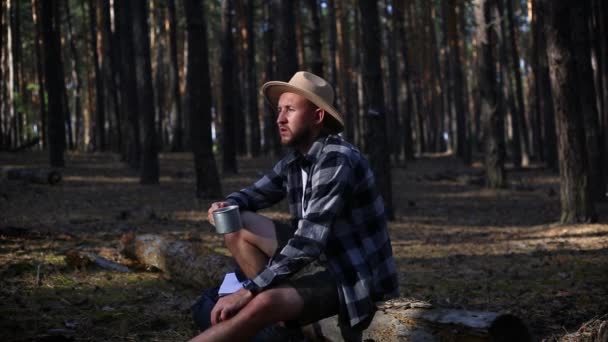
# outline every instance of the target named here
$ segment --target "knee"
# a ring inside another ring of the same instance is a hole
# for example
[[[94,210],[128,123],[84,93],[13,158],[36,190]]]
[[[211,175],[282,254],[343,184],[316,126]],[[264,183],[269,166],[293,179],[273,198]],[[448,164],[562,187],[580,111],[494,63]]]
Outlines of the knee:
[[[243,236],[242,229],[237,231],[223,235],[224,239],[225,242],[227,246],[237,245],[238,244],[244,239]]]

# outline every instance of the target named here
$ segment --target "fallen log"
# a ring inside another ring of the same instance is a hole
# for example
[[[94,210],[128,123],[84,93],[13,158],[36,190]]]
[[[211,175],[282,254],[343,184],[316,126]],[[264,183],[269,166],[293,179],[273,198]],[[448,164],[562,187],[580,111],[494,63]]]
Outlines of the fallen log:
[[[57,183],[61,181],[62,177],[59,171],[53,169],[37,168],[35,169],[31,168],[27,169],[17,168],[2,168],[1,171],[3,178],[10,180],[22,180],[34,183],[41,184],[47,184],[52,185]]]
[[[232,258],[217,253],[199,243],[184,241],[173,241],[159,235],[151,234],[136,235],[132,234],[125,234],[121,239],[121,251],[125,256],[135,259],[145,265],[154,267],[162,271],[164,276],[180,283],[201,289],[219,286],[223,279],[225,274],[234,271],[235,265]]]
[[[306,336],[312,340],[339,341],[348,340],[371,341],[379,342],[384,341],[503,341],[531,341],[531,337],[525,324],[518,318],[512,315],[491,312],[460,310],[444,308],[435,308],[428,303],[399,298],[379,304],[378,309],[370,326],[358,337],[349,337],[343,336],[338,325],[337,316],[333,316],[308,326],[303,329]]]

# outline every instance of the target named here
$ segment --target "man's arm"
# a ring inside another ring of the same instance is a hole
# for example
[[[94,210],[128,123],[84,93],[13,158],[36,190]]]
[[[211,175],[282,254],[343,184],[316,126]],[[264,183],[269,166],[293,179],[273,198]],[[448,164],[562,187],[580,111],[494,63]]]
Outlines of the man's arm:
[[[345,155],[337,155],[329,156],[320,161],[310,175],[312,182],[311,187],[312,191],[304,217],[299,220],[298,227],[293,237],[279,254],[275,256],[271,264],[259,273],[252,281],[261,291],[274,282],[289,276],[302,268],[319,257],[325,247],[331,226],[344,207],[344,198],[348,198],[353,191],[352,167]]]
[[[275,165],[271,171],[266,174],[252,185],[248,187],[233,193],[227,196],[226,201],[239,206],[241,210],[248,210],[255,211],[269,207],[283,199],[286,194],[286,189],[283,177],[285,164],[282,159]]]

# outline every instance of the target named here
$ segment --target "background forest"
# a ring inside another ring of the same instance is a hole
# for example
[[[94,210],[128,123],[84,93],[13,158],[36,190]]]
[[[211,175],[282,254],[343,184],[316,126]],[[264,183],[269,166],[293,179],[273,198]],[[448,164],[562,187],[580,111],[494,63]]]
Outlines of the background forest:
[[[104,270],[76,269],[64,260],[67,251],[78,247],[99,253],[115,248],[123,232],[159,233],[177,239],[200,241],[219,252],[226,253],[205,219],[209,203],[253,181],[282,155],[273,112],[259,94],[260,85],[269,80],[287,81],[297,70],[307,70],[326,78],[336,89],[335,105],[345,116],[344,137],[367,153],[387,206],[403,295],[450,307],[512,312],[527,322],[536,339],[556,339],[591,319],[608,319],[608,289],[608,1],[498,0],[289,0],[0,0],[0,276],[0,334],[15,340],[39,339],[48,335],[98,340],[183,340],[193,335],[188,308],[200,290],[165,281],[160,274],[143,270],[124,274]],[[279,219],[288,219],[277,207],[267,214]]]

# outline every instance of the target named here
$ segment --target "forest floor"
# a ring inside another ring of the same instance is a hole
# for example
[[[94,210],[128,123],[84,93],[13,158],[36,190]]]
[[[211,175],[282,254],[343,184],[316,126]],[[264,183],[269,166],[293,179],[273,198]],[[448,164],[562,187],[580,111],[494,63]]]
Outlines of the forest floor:
[[[145,271],[121,273],[92,268],[76,269],[65,263],[65,252],[74,248],[86,248],[103,253],[104,248],[116,248],[120,237],[125,231],[154,232],[181,239],[200,239],[222,253],[222,243],[205,219],[210,201],[195,200],[192,158],[188,153],[161,155],[161,184],[157,186],[138,185],[138,175],[120,162],[117,155],[68,153],[61,183],[54,185],[41,185],[0,179],[0,228],[23,228],[30,232],[22,236],[0,235],[0,336],[3,341],[47,340],[54,335],[94,341],[184,341],[196,333],[189,309],[201,290],[163,280],[162,273]],[[480,165],[466,166],[450,155],[423,156],[405,167],[393,167],[393,196],[397,219],[390,223],[390,232],[399,271],[401,294],[448,307],[513,313],[526,321],[537,340],[549,340],[577,329],[582,323],[608,313],[608,203],[597,205],[600,224],[560,225],[558,176],[545,170],[533,167],[508,172],[510,188],[502,190],[488,190],[477,182],[481,173]],[[272,165],[270,158],[241,158],[239,174],[222,176],[223,191],[228,193],[250,183]],[[46,166],[46,154],[30,152],[19,154],[0,153],[0,166],[23,167]],[[275,218],[287,218],[285,203],[264,212]]]

